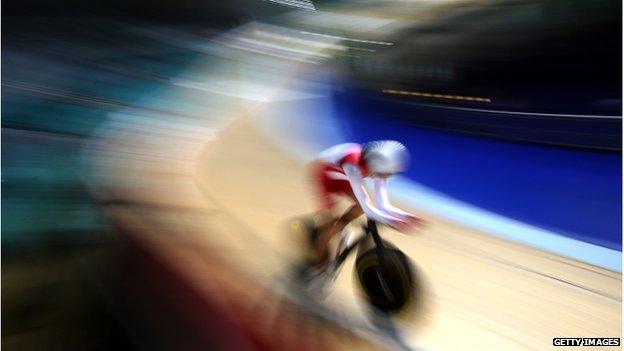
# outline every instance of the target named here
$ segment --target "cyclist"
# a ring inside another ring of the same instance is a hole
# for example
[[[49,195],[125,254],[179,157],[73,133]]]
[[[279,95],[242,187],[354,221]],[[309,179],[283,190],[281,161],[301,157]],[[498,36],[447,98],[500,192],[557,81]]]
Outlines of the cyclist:
[[[342,232],[345,227],[353,220],[365,213],[371,219],[401,229],[423,222],[423,219],[392,206],[388,201],[387,186],[388,178],[405,170],[409,157],[407,149],[400,142],[389,140],[369,142],[363,145],[354,143],[347,143],[334,146],[320,153],[316,161],[316,165],[313,177],[318,186],[321,199],[321,213],[322,223],[315,228],[313,235],[314,240],[313,245],[318,259],[312,265],[312,269],[319,269],[325,266],[329,258],[328,244],[334,236]],[[339,217],[334,216],[334,210],[337,204],[338,197],[347,195],[356,203]],[[375,198],[375,205],[371,200],[363,183],[363,178],[372,178],[374,182]]]

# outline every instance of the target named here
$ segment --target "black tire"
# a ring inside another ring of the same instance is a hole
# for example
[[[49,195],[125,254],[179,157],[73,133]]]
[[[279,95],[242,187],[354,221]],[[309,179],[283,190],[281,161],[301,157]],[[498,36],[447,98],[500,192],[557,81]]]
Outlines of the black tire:
[[[383,249],[383,265],[379,262],[379,258],[375,248],[371,248],[357,257],[356,262],[356,270],[360,286],[370,303],[382,311],[391,313],[397,312],[409,304],[413,297],[414,285],[413,269],[407,257],[399,249],[387,247]]]

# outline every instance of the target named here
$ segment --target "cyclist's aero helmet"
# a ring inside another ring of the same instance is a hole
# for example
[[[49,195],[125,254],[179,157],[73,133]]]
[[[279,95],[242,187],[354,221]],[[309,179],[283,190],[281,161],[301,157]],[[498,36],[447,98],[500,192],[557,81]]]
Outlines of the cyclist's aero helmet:
[[[404,171],[407,167],[409,160],[409,154],[407,148],[402,144],[396,141],[388,140],[384,140],[380,141],[375,141],[365,144],[363,148],[363,157],[371,174],[381,176],[390,176]]]

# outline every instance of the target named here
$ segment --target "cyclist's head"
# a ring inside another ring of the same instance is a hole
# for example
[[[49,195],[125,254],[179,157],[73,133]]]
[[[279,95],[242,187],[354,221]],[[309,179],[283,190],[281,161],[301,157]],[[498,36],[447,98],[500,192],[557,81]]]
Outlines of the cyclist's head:
[[[363,148],[363,157],[372,175],[385,178],[402,172],[406,169],[409,161],[409,155],[408,151],[404,145],[396,141],[388,140],[383,140],[381,141],[375,141],[365,144]]]

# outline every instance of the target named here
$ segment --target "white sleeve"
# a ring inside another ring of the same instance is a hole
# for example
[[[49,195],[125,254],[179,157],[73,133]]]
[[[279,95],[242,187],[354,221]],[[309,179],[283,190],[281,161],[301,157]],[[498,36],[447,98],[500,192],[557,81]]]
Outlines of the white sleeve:
[[[375,179],[375,188],[376,202],[378,207],[384,212],[390,215],[400,217],[408,215],[409,214],[393,206],[389,203],[387,189],[387,180],[383,179]]]
[[[366,215],[370,218],[376,221],[388,224],[395,219],[394,217],[385,213],[374,207],[363,185],[362,179],[362,175],[359,168],[357,166],[349,164],[345,164],[343,168],[352,188],[354,194],[359,204]]]
[[[334,164],[336,164],[346,155],[350,152],[352,152],[355,150],[359,150],[360,148],[359,144],[351,143],[345,143],[343,144],[336,145],[330,148],[323,151],[319,154],[317,158],[322,161]]]

